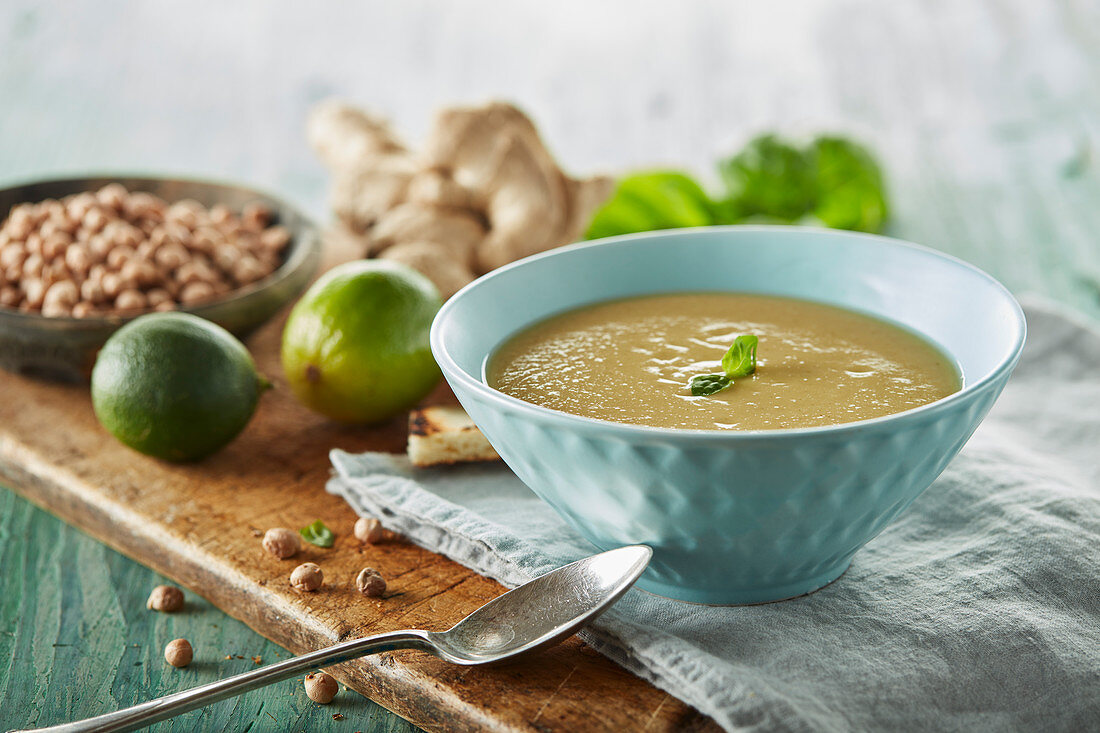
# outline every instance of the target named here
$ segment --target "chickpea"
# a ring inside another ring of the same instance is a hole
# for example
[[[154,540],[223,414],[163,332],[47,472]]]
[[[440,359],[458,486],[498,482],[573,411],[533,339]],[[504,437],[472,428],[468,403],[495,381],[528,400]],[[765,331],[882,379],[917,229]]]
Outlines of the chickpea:
[[[111,183],[106,185],[96,192],[95,198],[101,206],[113,209],[120,212],[124,210],[128,192],[121,184],[115,183]]]
[[[153,288],[146,293],[146,297],[149,305],[155,307],[163,303],[172,303],[172,296],[168,291],[162,288]]]
[[[101,234],[96,234],[86,238],[78,240],[88,242],[88,251],[90,259],[94,262],[103,262],[112,248],[113,244],[110,239]]]
[[[95,314],[95,309],[93,305],[85,301],[81,301],[74,305],[71,314],[75,318],[85,318]]]
[[[181,303],[188,305],[208,300],[216,295],[214,288],[209,282],[191,282],[185,285],[180,292],[179,299]]]
[[[71,237],[62,233],[56,232],[44,237],[42,247],[42,252],[44,259],[51,260],[64,256],[67,248],[71,242]]]
[[[156,283],[158,279],[158,273],[155,267],[148,262],[135,258],[127,261],[121,268],[119,272],[123,280],[136,283],[140,287],[149,287]]]
[[[291,236],[289,230],[281,226],[276,226],[263,231],[260,235],[259,239],[260,243],[264,248],[277,251],[282,250],[290,242]]]
[[[133,257],[135,253],[133,249],[129,247],[115,246],[108,251],[106,257],[106,263],[109,268],[117,270],[121,269],[123,265]]]
[[[82,219],[82,227],[93,234],[102,231],[109,219],[100,207],[89,208],[89,210]]]
[[[213,252],[225,243],[225,236],[219,231],[210,227],[200,227],[194,233],[190,244],[191,248],[204,253],[209,254]]]
[[[166,585],[159,585],[153,589],[147,601],[147,609],[162,612],[171,613],[179,610],[183,607],[185,599],[183,592],[178,587]]]
[[[104,296],[108,299],[115,299],[123,290],[123,281],[119,274],[114,272],[108,272],[101,278],[101,285]]]
[[[68,268],[71,272],[84,274],[87,273],[91,265],[91,260],[87,246],[82,244],[77,243],[68,245],[65,251],[65,262]]]
[[[169,207],[166,213],[166,221],[184,226],[189,230],[193,230],[198,224],[198,217],[195,211],[191,207],[184,204],[184,202],[177,202]]]
[[[368,567],[360,571],[356,579],[356,587],[361,594],[370,597],[381,597],[385,592],[387,587],[387,583],[378,571],[372,568]]]
[[[25,239],[34,229],[36,222],[29,209],[26,204],[13,207],[10,213],[7,224],[9,234],[15,239]]]
[[[159,303],[153,307],[155,311],[162,312],[173,311],[177,309],[177,304],[173,301],[170,300]]]
[[[225,271],[230,271],[240,256],[240,251],[234,246],[230,244],[220,244],[215,249],[213,253],[213,260],[218,267]]]
[[[193,659],[193,649],[190,643],[185,639],[175,639],[166,646],[164,651],[166,662],[175,667],[180,668],[188,666]]]
[[[41,254],[43,242],[42,237],[37,232],[33,232],[26,236],[25,243],[25,248],[28,253],[35,254]]]
[[[301,545],[300,535],[287,528],[271,528],[265,533],[262,540],[262,544],[265,550],[279,559],[286,559],[295,555],[300,551]]]
[[[60,229],[57,225],[57,221],[52,218],[48,219],[39,227],[38,232],[43,239],[47,239],[53,235],[60,231]]]
[[[70,314],[78,299],[79,294],[76,285],[70,280],[61,280],[51,285],[43,296],[42,309],[43,315],[52,317]]]
[[[89,277],[80,285],[80,294],[83,302],[93,305],[98,305],[103,303],[106,299],[101,277],[96,277],[90,274]]]
[[[356,522],[354,526],[354,534],[356,538],[362,542],[370,544],[376,544],[382,541],[385,535],[385,531],[378,519],[370,517],[360,517]]]
[[[322,672],[316,672],[306,676],[303,683],[307,696],[316,703],[321,704],[328,704],[333,700],[338,691],[338,684],[334,678],[327,674]]]
[[[147,304],[147,300],[144,294],[138,290],[134,289],[126,289],[119,293],[114,302],[115,309],[121,311],[128,311],[139,310],[145,308]]]
[[[154,257],[155,262],[162,267],[172,270],[179,268],[190,260],[190,254],[187,249],[180,244],[175,242],[166,242],[157,248]]]
[[[17,306],[23,300],[23,294],[17,286],[13,285],[8,285],[0,289],[0,306],[11,307]]]
[[[45,263],[41,255],[36,253],[32,253],[23,261],[22,270],[24,276],[34,278],[41,277]]]
[[[66,204],[66,212],[69,218],[74,222],[81,222],[96,200],[95,196],[90,193],[80,193],[71,197]]]
[[[257,260],[250,256],[246,256],[236,263],[232,269],[232,276],[237,282],[242,285],[251,283],[261,279],[267,275],[269,271]]]
[[[27,252],[20,243],[9,243],[0,250],[0,266],[5,269],[22,266],[27,257]]]
[[[306,562],[296,567],[291,574],[290,579],[290,583],[295,589],[300,591],[311,592],[315,591],[321,587],[323,583],[323,571],[317,564],[310,562]]]
[[[258,203],[254,203],[245,206],[241,215],[241,222],[243,227],[257,232],[263,230],[270,222],[272,214],[271,210],[263,204]]]
[[[217,204],[209,209],[209,219],[212,223],[217,224],[227,223],[233,219],[234,217],[230,209],[226,206],[222,204]]]

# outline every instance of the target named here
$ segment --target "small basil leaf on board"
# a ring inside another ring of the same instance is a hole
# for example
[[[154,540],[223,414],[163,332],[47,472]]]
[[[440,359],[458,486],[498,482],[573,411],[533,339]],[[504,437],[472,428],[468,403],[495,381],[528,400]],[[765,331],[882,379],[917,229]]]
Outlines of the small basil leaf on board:
[[[692,378],[690,385],[691,392],[693,396],[706,396],[714,394],[730,387],[733,382],[729,377],[723,374],[711,374],[707,375],[697,375]]]
[[[319,519],[308,525],[300,529],[299,534],[308,542],[317,546],[328,548],[333,546],[335,537],[334,533]]]
[[[721,363],[726,375],[731,379],[746,376],[754,373],[756,366],[756,355],[758,344],[758,337],[754,335],[742,335],[735,338],[734,342],[723,357]]]

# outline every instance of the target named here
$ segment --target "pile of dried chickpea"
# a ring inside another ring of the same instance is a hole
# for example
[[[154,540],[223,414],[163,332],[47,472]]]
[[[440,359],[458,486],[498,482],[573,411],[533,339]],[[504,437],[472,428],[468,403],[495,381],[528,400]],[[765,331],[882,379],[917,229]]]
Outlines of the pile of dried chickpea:
[[[238,216],[223,204],[207,208],[193,199],[171,203],[146,192],[130,192],[115,182],[95,192],[78,193],[61,199],[15,205],[0,226],[0,306],[51,316],[83,317],[167,310],[202,303],[268,276],[279,266],[291,235],[283,226],[271,226],[272,211],[260,204],[247,205]]]

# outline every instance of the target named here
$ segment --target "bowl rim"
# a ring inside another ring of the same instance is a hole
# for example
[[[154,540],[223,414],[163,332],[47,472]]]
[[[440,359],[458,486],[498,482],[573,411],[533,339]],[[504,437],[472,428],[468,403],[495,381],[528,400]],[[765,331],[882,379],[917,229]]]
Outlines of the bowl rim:
[[[972,398],[1011,372],[1020,358],[1026,339],[1026,319],[1019,303],[1006,286],[980,268],[955,256],[930,247],[894,237],[847,230],[791,225],[723,225],[656,230],[578,242],[531,255],[489,272],[463,287],[446,301],[433,321],[430,334],[431,349],[441,369],[449,380],[455,380],[465,389],[502,408],[525,413],[544,422],[548,421],[576,431],[612,434],[631,440],[659,439],[665,442],[762,441],[797,437],[832,436],[860,432],[903,420],[934,416]],[[1010,353],[985,375],[951,395],[915,408],[864,420],[812,427],[745,430],[722,430],[667,428],[606,420],[577,415],[534,404],[506,394],[471,376],[459,366],[444,345],[443,324],[465,294],[514,269],[564,253],[636,240],[705,233],[790,231],[828,237],[867,239],[933,256],[970,271],[987,281],[1006,299],[1015,318],[1014,340]]]
[[[134,171],[111,171],[75,173],[6,183],[0,190],[0,195],[14,189],[47,184],[73,184],[96,180],[115,182],[126,180],[154,182],[169,182],[236,189],[259,198],[265,198],[293,212],[305,225],[300,237],[295,237],[287,258],[273,271],[262,279],[231,291],[223,296],[187,307],[177,307],[174,311],[201,316],[211,308],[223,306],[276,286],[319,257],[321,250],[319,229],[315,222],[298,207],[283,197],[252,185],[221,178],[201,178],[189,175],[174,176]],[[40,313],[21,311],[0,305],[0,318],[28,327],[39,328],[49,324],[57,327],[93,331],[106,327],[114,328],[156,311],[144,310],[128,314],[94,316],[81,318],[70,316],[45,316]],[[0,221],[7,217],[6,211]]]

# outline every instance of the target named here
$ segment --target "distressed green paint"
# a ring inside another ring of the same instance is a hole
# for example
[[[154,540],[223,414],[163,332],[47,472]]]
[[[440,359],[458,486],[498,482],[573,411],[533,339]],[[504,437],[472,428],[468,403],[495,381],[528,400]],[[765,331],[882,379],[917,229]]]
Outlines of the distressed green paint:
[[[102,545],[7,490],[0,490],[0,566],[3,570],[0,597],[0,730],[49,725],[102,713],[254,668],[253,655],[271,663],[290,655],[189,591],[184,611],[171,615],[149,611],[144,606],[151,588],[168,581],[152,571]],[[361,731],[407,733],[418,729],[353,691],[342,689],[334,703],[323,707],[308,700],[299,681],[289,680],[152,726],[151,731]],[[173,669],[163,660],[163,647],[169,640],[186,637],[195,648],[195,661],[185,669]],[[336,712],[346,719],[333,721]]]

